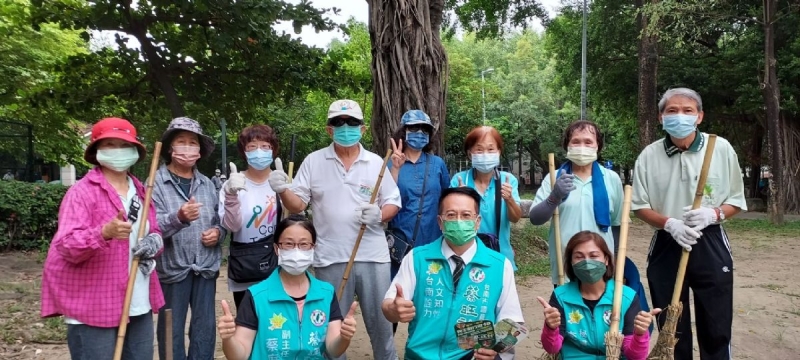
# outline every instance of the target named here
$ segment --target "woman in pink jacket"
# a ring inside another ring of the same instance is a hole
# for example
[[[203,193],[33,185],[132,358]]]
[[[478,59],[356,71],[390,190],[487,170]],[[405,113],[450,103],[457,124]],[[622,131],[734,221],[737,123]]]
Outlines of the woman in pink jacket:
[[[155,267],[154,257],[161,251],[163,244],[156,220],[155,207],[151,204],[147,220],[141,218],[145,190],[141,182],[128,172],[131,166],[145,158],[146,150],[136,138],[136,130],[127,120],[116,118],[105,118],[92,127],[91,141],[83,155],[86,161],[96,166],[68,190],[61,204],[58,216],[58,230],[51,243],[43,271],[41,313],[43,317],[63,316],[67,325],[67,340],[72,360],[112,359],[132,260],[134,256],[140,257],[139,269],[134,286],[122,358],[126,360],[153,359],[153,313],[164,305],[164,298],[156,275],[152,273]],[[146,234],[138,234],[140,221],[147,221]]]

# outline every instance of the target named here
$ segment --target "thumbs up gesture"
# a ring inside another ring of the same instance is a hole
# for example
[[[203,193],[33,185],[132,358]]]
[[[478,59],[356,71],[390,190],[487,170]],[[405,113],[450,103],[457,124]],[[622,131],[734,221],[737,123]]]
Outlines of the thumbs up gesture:
[[[561,315],[558,309],[553,307],[545,300],[541,297],[537,297],[538,301],[543,307],[543,311],[546,325],[552,330],[558,329],[561,324]]]
[[[342,323],[340,334],[343,339],[348,341],[352,339],[356,331],[356,327],[357,323],[355,319],[355,311],[358,306],[358,302],[353,302],[351,306],[349,311],[345,317]]]
[[[104,239],[119,239],[128,240],[130,234],[132,230],[132,224],[126,221],[124,210],[120,210],[116,216],[110,221],[104,225],[101,229],[101,233]]]
[[[191,197],[188,202],[181,206],[178,212],[178,217],[181,222],[186,223],[196,220],[200,217],[200,208],[202,207],[202,203],[197,202],[194,197]]]
[[[282,161],[280,158],[276,158],[274,162],[275,164],[276,170],[272,171],[268,177],[268,181],[272,190],[278,194],[282,193],[291,187],[289,176],[284,172],[283,167]]]
[[[458,187],[464,187],[465,185],[462,177],[460,176],[457,177],[458,181]]]
[[[226,340],[230,338],[234,335],[236,326],[228,304],[226,300],[221,300],[221,306],[223,314],[219,319],[217,324],[219,335],[222,340]]]
[[[505,200],[510,202],[512,198],[513,188],[510,182],[510,176],[507,176],[504,183],[502,184],[501,189],[501,197]]]
[[[397,293],[392,305],[397,315],[399,322],[409,323],[415,316],[415,307],[413,302],[404,298],[402,287],[400,284],[396,284],[396,289]]]
[[[230,175],[229,180],[225,182],[224,186],[224,190],[226,194],[237,194],[241,189],[246,191],[245,184],[245,178],[244,174],[238,172],[236,166],[232,161],[229,164],[230,171]]]
[[[637,335],[642,335],[648,332],[650,325],[653,321],[653,317],[661,313],[661,308],[655,308],[649,312],[641,311],[636,315],[634,323],[634,333]]]

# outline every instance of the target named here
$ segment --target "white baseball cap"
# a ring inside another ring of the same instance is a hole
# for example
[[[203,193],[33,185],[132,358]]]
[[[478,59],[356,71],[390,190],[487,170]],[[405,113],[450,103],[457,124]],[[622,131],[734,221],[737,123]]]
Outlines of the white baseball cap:
[[[341,116],[349,116],[363,121],[363,114],[361,109],[358,103],[352,100],[343,99],[335,101],[330,105],[328,112],[328,119],[330,119]]]

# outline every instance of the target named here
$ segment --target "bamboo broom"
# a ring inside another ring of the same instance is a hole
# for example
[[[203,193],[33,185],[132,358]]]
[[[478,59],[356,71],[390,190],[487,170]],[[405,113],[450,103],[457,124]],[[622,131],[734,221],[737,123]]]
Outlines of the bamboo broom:
[[[561,242],[560,223],[560,218],[558,206],[557,205],[554,212],[551,220],[554,231],[555,249],[557,269],[558,279],[558,285],[560,286],[564,284],[565,280]],[[548,156],[549,170],[549,174],[551,185],[551,191],[555,188],[556,178],[555,160],[554,153],[549,153]],[[560,354],[550,354],[545,352],[545,354],[538,360],[560,360]]]
[[[619,326],[621,314],[621,304],[624,285],[624,273],[628,235],[629,230],[632,189],[631,185],[626,185],[624,189],[624,199],[622,211],[622,216],[619,240],[619,248],[616,255],[616,260],[614,292],[612,306],[611,320],[609,330],[605,335],[606,351],[606,360],[615,360],[619,359],[621,355],[624,336],[620,331]]]
[[[338,295],[338,300],[341,300],[345,287],[352,269],[357,252],[366,229],[366,224],[362,223],[354,246],[344,272],[342,280],[340,284]],[[392,153],[390,148],[386,153],[377,181],[373,189],[370,201],[370,204],[374,204],[387,166]]]
[[[130,272],[123,305],[113,360],[117,360],[121,359],[124,342],[129,318],[130,307],[135,279],[138,272],[139,258],[134,257],[130,266]],[[148,218],[155,178],[156,171],[158,167],[158,155],[161,151],[162,143],[156,141],[149,173],[146,184],[146,189],[144,202],[142,210],[138,232],[139,240],[144,237],[148,222]]]
[[[674,348],[678,341],[676,334],[676,327],[682,313],[683,305],[680,301],[685,275],[690,253],[684,249],[681,256],[672,297],[671,302],[666,310],[666,320],[663,326],[661,327],[656,345],[648,357],[648,360],[674,360]],[[715,134],[709,134],[700,175],[697,185],[694,200],[692,205],[692,209],[696,209],[701,206],[706,182],[710,165],[712,159],[717,137]]]

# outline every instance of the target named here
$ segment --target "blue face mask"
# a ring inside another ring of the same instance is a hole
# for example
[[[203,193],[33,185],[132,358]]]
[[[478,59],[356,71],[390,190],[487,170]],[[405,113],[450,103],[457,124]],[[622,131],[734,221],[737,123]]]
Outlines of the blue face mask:
[[[267,168],[272,164],[273,160],[273,154],[271,149],[266,151],[259,148],[255,150],[246,152],[246,156],[248,165],[256,170],[263,170]]]
[[[487,153],[485,154],[472,154],[472,166],[477,170],[482,173],[489,173],[495,168],[499,165],[500,159],[499,160],[500,153]]]
[[[429,135],[424,132],[406,132],[406,144],[413,149],[420,150],[424,148],[429,142]]]
[[[663,129],[671,136],[678,139],[684,139],[693,133],[696,129],[696,122],[698,117],[697,115],[677,114],[671,114],[662,116],[663,125]]]
[[[361,139],[361,126],[355,126],[343,125],[338,127],[333,127],[333,141],[337,144],[344,147],[350,147],[354,145],[358,144]]]

